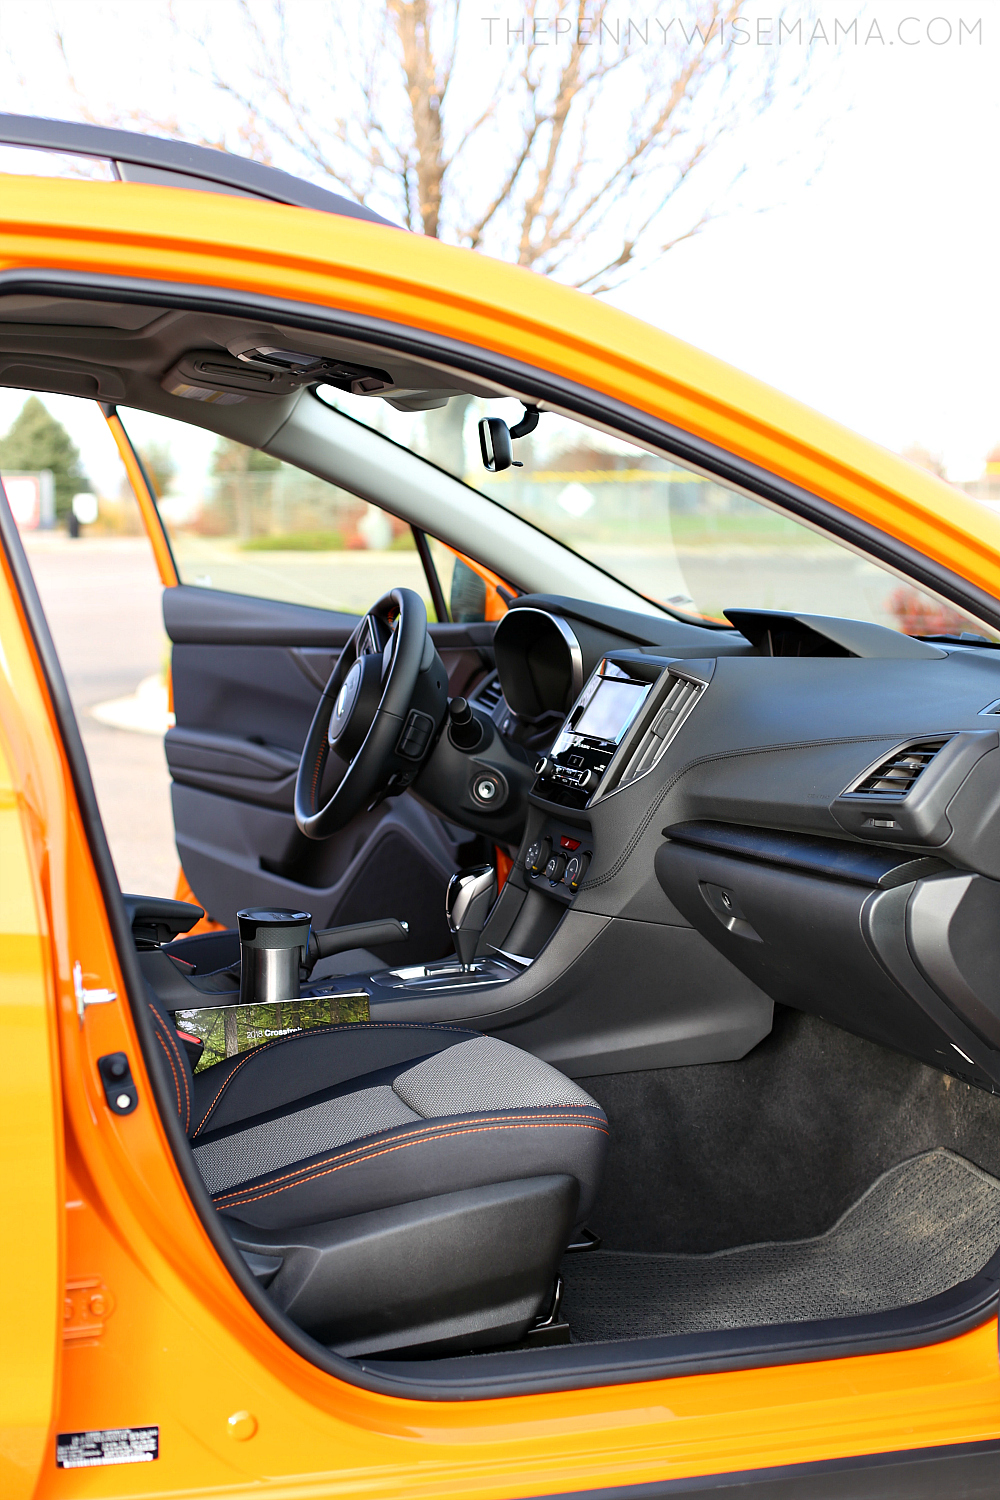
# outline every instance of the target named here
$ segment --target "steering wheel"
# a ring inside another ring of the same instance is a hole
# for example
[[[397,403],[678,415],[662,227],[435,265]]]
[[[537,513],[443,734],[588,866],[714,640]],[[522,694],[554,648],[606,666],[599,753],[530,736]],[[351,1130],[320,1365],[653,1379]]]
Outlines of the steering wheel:
[[[344,827],[358,812],[412,781],[440,723],[448,700],[445,674],[428,631],[425,605],[418,594],[407,588],[392,588],[364,615],[342,651],[321,696],[304,744],[297,773],[294,807],[296,822],[304,836],[320,841]],[[327,760],[331,750],[347,765],[342,778],[324,805],[317,806]],[[425,678],[417,707],[412,706],[420,678]]]

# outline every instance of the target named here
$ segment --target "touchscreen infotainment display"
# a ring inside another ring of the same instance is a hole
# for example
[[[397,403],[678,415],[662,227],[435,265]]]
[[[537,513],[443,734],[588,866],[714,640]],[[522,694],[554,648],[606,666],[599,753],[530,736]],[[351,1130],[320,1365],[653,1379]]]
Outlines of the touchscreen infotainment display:
[[[618,743],[649,691],[651,685],[606,677],[603,678],[581,717],[573,726],[573,733],[588,735],[606,741]]]

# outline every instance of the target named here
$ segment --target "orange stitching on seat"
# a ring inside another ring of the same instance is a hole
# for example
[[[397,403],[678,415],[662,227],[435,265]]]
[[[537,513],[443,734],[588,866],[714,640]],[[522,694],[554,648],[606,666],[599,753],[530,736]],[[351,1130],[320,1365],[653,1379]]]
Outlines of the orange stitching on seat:
[[[600,1106],[551,1106],[551,1113],[541,1113],[542,1107],[527,1106],[524,1113],[496,1113],[491,1117],[486,1113],[477,1118],[477,1127],[524,1123],[587,1124],[606,1131],[607,1127],[606,1116],[604,1125],[595,1119],[593,1109],[599,1110]],[[411,1142],[417,1144],[445,1136],[455,1131],[455,1122],[446,1120],[426,1120],[419,1126],[405,1125],[388,1128],[397,1130],[406,1129],[411,1130]],[[340,1153],[363,1161],[370,1135],[347,1147]],[[307,1168],[301,1165],[294,1167],[287,1175],[291,1177],[304,1170],[313,1171],[315,1164]],[[237,1188],[235,1192],[242,1192],[245,1188]],[[229,1135],[223,1139],[233,1139]]]
[[[179,1078],[183,1083],[186,1106],[186,1117],[184,1121],[184,1128],[186,1132],[190,1130],[191,1114],[191,1098],[186,1070],[176,1037],[171,1035],[151,1006],[156,1033],[168,1056],[169,1061],[171,1047],[179,1066]],[[178,1113],[182,1114],[183,1102],[180,1097],[180,1090],[178,1085]],[[175,1086],[179,1080],[175,1073]]]
[[[192,1103],[187,1071],[184,1065],[185,1061],[180,1052],[180,1044],[175,1035],[166,1032],[168,1045],[172,1047],[178,1063],[179,1076],[183,1085],[186,1103],[186,1118],[184,1127],[187,1132],[190,1128],[192,1109]]]
[[[429,1143],[434,1140],[444,1139],[498,1129],[560,1128],[572,1127],[590,1129],[609,1134],[608,1129],[595,1121],[578,1117],[557,1119],[539,1117],[523,1123],[496,1120],[459,1130],[438,1129],[435,1133],[424,1133],[419,1139],[411,1138],[363,1155],[356,1155],[354,1159],[318,1170],[310,1167],[308,1174],[295,1181],[283,1182],[279,1179],[268,1191],[248,1197],[241,1196],[245,1188],[213,1196],[215,1204],[236,1203],[246,1204],[259,1201],[296,1186],[300,1186],[360,1162],[371,1160],[413,1145]]]
[[[183,1104],[177,1074],[169,1048],[158,1024],[155,1028],[156,1037],[164,1051],[173,1077],[177,1099],[178,1116],[183,1118]],[[188,1126],[184,1125],[186,1131]]]
[[[192,1140],[201,1131],[231,1081],[244,1065],[271,1048],[292,1042],[304,1036],[327,1035],[337,1031],[403,1028],[409,1029],[424,1024],[436,1030],[463,1033],[473,1037],[478,1034],[466,1028],[434,1023],[396,1022],[357,1022],[336,1024],[328,1026],[312,1028],[294,1035],[273,1040],[252,1049],[236,1065],[226,1077],[215,1097],[192,1134]]]

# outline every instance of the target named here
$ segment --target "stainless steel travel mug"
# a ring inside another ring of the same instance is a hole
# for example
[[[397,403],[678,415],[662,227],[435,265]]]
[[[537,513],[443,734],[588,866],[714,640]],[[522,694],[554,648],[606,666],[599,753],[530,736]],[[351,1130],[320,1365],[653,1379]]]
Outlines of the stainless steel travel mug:
[[[308,941],[312,914],[291,909],[263,908],[245,909],[237,913],[241,947],[240,1004],[246,1005],[285,1002],[299,997],[299,970]]]

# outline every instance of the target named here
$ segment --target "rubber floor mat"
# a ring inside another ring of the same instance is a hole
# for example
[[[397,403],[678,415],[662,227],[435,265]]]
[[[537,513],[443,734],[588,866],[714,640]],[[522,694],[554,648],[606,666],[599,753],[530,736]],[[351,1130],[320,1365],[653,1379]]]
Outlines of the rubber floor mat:
[[[703,1255],[598,1251],[566,1257],[562,1269],[565,1286],[563,1308],[575,1341],[589,1342],[844,1317],[885,1311],[927,1299],[978,1273],[1000,1246],[1000,1181],[947,1150],[937,1149],[912,1158],[888,1170],[823,1234],[803,1241],[758,1243]]]

